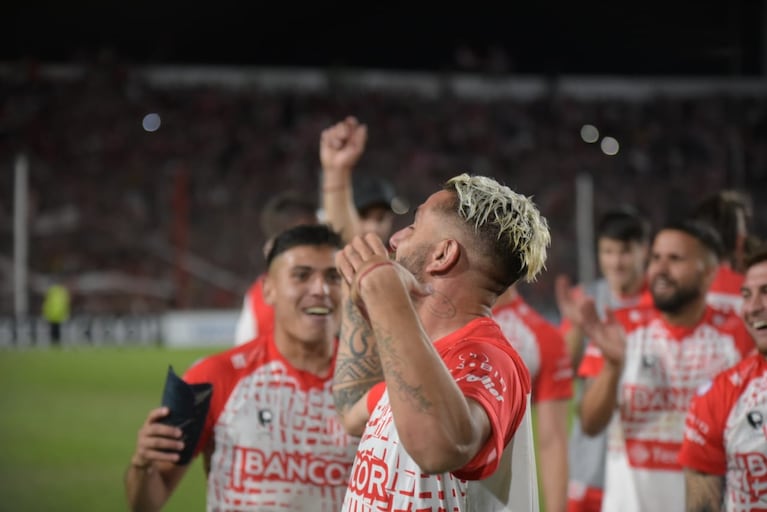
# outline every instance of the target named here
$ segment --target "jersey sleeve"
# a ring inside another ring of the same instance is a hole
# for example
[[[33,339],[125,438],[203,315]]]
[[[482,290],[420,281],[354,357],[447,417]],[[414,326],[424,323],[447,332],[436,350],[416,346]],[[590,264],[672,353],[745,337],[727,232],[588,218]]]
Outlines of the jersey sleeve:
[[[386,385],[385,381],[378,383],[371,388],[368,392],[366,403],[368,413],[372,413],[378,403],[383,395],[386,389]]]
[[[491,433],[486,443],[468,464],[454,473],[457,477],[469,480],[477,480],[491,475],[497,468],[504,448],[514,434],[525,413],[527,396],[529,389],[529,376],[522,362],[501,348],[491,344],[478,342],[464,344],[461,348],[453,352],[445,362],[464,395],[476,401],[484,408],[491,425]]]
[[[726,471],[726,456],[723,436],[727,413],[726,400],[723,391],[724,379],[715,379],[713,386],[710,382],[702,388],[692,402],[685,421],[684,437],[679,456],[680,465],[704,473],[715,475],[724,475]]]
[[[541,364],[539,372],[533,384],[533,402],[539,402],[557,400],[566,400],[571,398],[573,394],[572,386],[573,374],[571,363],[564,340],[557,330],[552,326],[546,324],[537,329],[536,335],[541,356]]]
[[[205,447],[210,439],[217,419],[224,407],[228,396],[225,392],[226,386],[222,376],[226,374],[222,367],[223,361],[218,357],[210,357],[201,360],[191,366],[184,374],[183,380],[190,384],[205,383],[211,383],[213,386],[210,405],[198,443],[194,451],[193,456],[197,456]]]
[[[588,378],[596,377],[601,371],[604,364],[603,356],[599,348],[590,343],[586,346],[586,349],[577,373],[579,377]]]

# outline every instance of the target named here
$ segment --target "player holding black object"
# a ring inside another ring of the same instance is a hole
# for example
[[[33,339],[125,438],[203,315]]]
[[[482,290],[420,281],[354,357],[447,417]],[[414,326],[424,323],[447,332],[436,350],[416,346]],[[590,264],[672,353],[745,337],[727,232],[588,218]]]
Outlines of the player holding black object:
[[[341,244],[340,236],[325,226],[299,226],[279,234],[267,258],[268,269],[264,284],[264,297],[275,309],[274,331],[263,332],[253,341],[202,360],[187,371],[183,380],[190,384],[209,383],[213,385],[209,408],[194,455],[202,454],[208,481],[207,510],[265,511],[269,510],[335,512],[340,510],[356,446],[356,439],[345,432],[333,404],[331,385],[337,345],[335,338],[339,326],[340,278],[333,259]],[[137,443],[125,481],[128,502],[132,510],[158,510],[165,504],[189,466],[177,464],[187,447],[182,440],[182,428],[162,424],[170,412],[166,406],[150,412],[138,435]]]

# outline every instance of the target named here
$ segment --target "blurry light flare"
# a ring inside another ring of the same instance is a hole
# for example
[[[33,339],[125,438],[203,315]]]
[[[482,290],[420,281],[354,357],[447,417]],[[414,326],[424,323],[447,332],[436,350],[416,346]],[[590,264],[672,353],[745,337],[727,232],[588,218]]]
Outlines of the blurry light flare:
[[[409,210],[409,205],[407,201],[401,198],[397,197],[392,200],[390,207],[395,214],[400,215],[406,214]]]
[[[161,119],[158,113],[150,113],[145,115],[142,121],[142,125],[145,131],[150,132],[154,132],[158,130],[161,124]]]
[[[581,127],[580,133],[582,140],[587,143],[594,143],[598,141],[599,137],[599,131],[594,125],[586,124]]]
[[[616,155],[619,151],[620,147],[618,142],[615,138],[607,136],[603,138],[600,145],[602,152],[607,155],[612,156]]]

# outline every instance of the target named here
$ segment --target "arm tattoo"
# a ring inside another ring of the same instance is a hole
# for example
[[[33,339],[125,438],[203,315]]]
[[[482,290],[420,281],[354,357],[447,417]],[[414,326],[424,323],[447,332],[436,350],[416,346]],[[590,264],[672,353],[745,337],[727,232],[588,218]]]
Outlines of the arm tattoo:
[[[340,343],[333,380],[333,395],[336,408],[339,412],[343,413],[359,401],[366,392],[375,384],[383,380],[383,374],[373,332],[368,323],[352,300],[346,299],[344,305],[340,335]]]
[[[707,474],[686,468],[685,470],[686,496],[686,512],[719,512],[723,510],[723,502],[724,478],[720,476]]]
[[[390,393],[395,392],[403,399],[413,404],[419,412],[428,412],[432,407],[433,403],[426,398],[422,392],[422,386],[410,384],[405,378],[402,372],[402,366],[407,366],[408,364],[394,349],[391,336],[385,334],[386,330],[377,325],[377,329],[380,337],[378,343],[382,366],[385,367],[390,378],[387,382],[387,387]]]

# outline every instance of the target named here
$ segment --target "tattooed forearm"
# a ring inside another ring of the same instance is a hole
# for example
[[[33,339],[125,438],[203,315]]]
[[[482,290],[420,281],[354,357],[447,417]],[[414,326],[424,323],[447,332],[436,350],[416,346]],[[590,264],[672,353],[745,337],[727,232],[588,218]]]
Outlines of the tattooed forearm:
[[[369,325],[357,307],[352,301],[347,299],[344,303],[340,336],[340,344],[335,366],[333,381],[333,393],[336,409],[342,413],[358,402],[373,385],[383,380],[383,374],[375,342],[375,337]]]
[[[723,499],[724,477],[702,473],[689,469],[685,469],[686,497],[686,512],[720,512],[723,508]]]
[[[358,402],[373,385],[377,383],[375,380],[374,382],[350,385],[333,385],[333,398],[336,411],[343,415]]]
[[[387,335],[383,335],[379,328],[379,334],[380,338],[378,344],[382,367],[384,367],[388,376],[387,385],[390,393],[397,392],[401,398],[411,403],[421,412],[429,412],[433,404],[422,394],[422,385],[413,385],[407,381],[401,370],[403,366],[407,364],[397,353],[393,345],[391,337]]]
[[[433,405],[422,393],[422,386],[414,386],[408,383],[399,371],[393,370],[390,375],[391,375],[394,382],[394,387],[399,394],[408,401],[415,405],[418,411],[423,412],[429,412]]]

